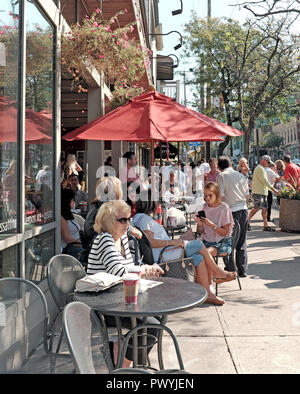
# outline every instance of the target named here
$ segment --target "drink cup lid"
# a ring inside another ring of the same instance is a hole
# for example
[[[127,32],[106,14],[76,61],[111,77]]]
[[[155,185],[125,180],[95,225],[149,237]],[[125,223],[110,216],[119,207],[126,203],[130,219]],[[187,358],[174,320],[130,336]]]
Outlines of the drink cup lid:
[[[135,265],[136,266],[133,266],[129,268],[128,267],[128,272],[132,273],[133,272],[141,272],[142,270],[143,269],[139,266]]]
[[[138,280],[139,278],[139,276],[137,274],[133,273],[128,273],[123,276],[123,280]]]

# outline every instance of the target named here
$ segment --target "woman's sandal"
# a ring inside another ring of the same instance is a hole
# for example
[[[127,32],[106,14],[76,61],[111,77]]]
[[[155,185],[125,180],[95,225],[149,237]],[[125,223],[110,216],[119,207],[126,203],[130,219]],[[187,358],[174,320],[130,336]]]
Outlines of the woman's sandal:
[[[222,305],[226,302],[221,298],[216,296],[214,297],[208,297],[205,301],[205,303],[216,305]]]
[[[269,226],[265,227],[263,227],[263,231],[269,231],[273,232],[276,231],[275,229]]]
[[[237,277],[237,273],[235,272],[228,272],[225,278],[217,278],[215,279],[215,283],[218,284],[225,282],[231,281],[236,279]]]

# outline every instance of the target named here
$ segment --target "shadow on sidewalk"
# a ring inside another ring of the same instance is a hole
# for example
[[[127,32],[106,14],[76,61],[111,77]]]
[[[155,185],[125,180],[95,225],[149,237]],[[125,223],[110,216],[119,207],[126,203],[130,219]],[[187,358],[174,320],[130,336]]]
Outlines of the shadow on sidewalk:
[[[255,279],[270,280],[275,281],[270,283],[265,283],[266,288],[283,288],[300,287],[300,262],[298,256],[290,258],[277,260],[273,260],[266,264],[265,263],[251,264],[249,265],[248,274],[250,276],[250,280]]]

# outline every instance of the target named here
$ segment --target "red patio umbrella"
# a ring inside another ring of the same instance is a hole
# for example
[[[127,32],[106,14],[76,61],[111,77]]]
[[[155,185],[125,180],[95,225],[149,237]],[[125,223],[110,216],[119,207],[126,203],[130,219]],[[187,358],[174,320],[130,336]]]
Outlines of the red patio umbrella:
[[[62,138],[68,141],[77,140],[122,140],[138,142],[147,142],[155,140],[170,141],[221,141],[224,135],[239,136],[243,134],[242,132],[217,120],[208,117],[182,105],[176,102],[171,98],[155,91],[151,91],[134,98],[128,103],[119,107],[103,116],[86,124],[81,127],[67,134]]]
[[[16,104],[15,102],[4,96],[0,96],[0,142],[17,142],[17,110],[15,106]],[[28,109],[25,113],[25,142],[33,144],[47,144],[52,142],[52,138],[44,133],[49,130],[47,127],[43,127],[42,123],[42,119],[45,118],[45,124],[50,121],[42,114],[43,117],[40,122],[36,122],[36,119],[39,117],[38,112]],[[50,131],[52,130],[50,127]]]

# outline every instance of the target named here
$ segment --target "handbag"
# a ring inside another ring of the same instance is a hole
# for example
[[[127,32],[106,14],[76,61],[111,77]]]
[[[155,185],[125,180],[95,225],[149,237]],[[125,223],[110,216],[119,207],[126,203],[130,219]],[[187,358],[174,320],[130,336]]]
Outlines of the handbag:
[[[187,231],[184,232],[180,237],[180,239],[190,241],[196,239],[193,231],[191,228],[188,228]]]
[[[84,267],[87,266],[88,251],[80,246],[77,245],[79,245],[78,242],[70,242],[63,248],[62,253],[63,254],[67,254],[72,256],[76,258]]]
[[[166,247],[161,251],[158,265],[165,271],[164,277],[169,277],[181,279],[190,281],[194,283],[195,277],[195,269],[193,263],[193,257],[184,257],[185,250],[182,247],[182,253],[180,258],[175,260],[164,261],[163,253],[167,247]]]

